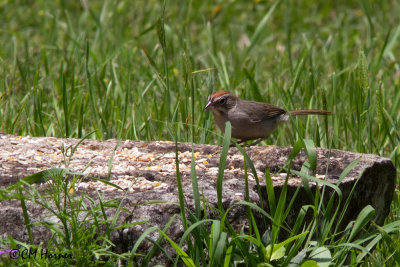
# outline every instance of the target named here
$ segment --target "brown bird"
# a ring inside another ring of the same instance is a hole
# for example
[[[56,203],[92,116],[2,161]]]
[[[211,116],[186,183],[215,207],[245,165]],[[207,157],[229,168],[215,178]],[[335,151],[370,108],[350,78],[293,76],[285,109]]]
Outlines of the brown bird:
[[[228,120],[232,126],[232,137],[241,140],[237,143],[241,143],[250,140],[259,139],[249,146],[255,145],[267,138],[276,129],[278,125],[289,120],[289,114],[293,116],[298,115],[307,115],[311,114],[322,115],[326,115],[333,114],[329,111],[321,110],[299,110],[287,111],[283,109],[267,103],[245,100],[241,99],[227,91],[218,91],[212,93],[208,98],[208,102],[204,110],[211,110],[214,116],[215,121],[218,127],[224,132],[225,128],[225,124]]]

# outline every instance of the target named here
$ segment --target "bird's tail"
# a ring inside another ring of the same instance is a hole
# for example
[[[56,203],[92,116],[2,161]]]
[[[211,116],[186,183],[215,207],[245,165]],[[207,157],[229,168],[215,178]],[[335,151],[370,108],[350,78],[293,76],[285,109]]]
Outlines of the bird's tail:
[[[332,112],[324,110],[316,110],[313,109],[309,110],[297,110],[289,111],[291,115],[295,116],[296,115],[313,115],[311,114],[318,115],[328,115],[332,114]]]

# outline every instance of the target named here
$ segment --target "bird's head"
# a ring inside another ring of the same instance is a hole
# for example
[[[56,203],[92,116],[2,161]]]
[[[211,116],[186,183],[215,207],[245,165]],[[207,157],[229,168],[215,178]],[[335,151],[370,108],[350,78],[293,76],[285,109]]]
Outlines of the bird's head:
[[[239,98],[234,95],[228,91],[216,91],[218,92],[213,92],[208,98],[208,102],[206,106],[205,105],[205,110],[219,111],[220,112],[225,113],[229,110],[234,107],[239,99]]]

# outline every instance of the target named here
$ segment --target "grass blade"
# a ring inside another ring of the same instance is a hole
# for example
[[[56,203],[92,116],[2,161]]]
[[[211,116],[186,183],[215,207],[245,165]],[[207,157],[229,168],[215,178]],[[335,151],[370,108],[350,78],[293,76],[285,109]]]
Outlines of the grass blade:
[[[365,226],[369,223],[375,214],[375,210],[372,206],[368,205],[365,207],[364,207],[358,216],[353,226],[352,230],[348,239],[348,242],[351,242],[355,237],[362,229]]]
[[[231,126],[230,122],[227,122],[225,126],[225,131],[223,141],[222,153],[221,151],[219,166],[217,180],[217,191],[218,207],[219,211],[223,212],[222,199],[222,193],[223,183],[224,171],[227,157],[230,143],[231,135]]]

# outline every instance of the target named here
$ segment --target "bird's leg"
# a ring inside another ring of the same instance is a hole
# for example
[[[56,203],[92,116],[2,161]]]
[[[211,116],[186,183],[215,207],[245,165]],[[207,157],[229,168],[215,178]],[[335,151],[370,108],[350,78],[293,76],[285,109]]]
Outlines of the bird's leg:
[[[261,138],[249,145],[248,146],[248,147],[256,145],[262,141],[266,139],[266,137],[262,137],[264,138]]]
[[[247,140],[240,139],[242,140],[237,141],[236,144],[240,144],[246,141]],[[231,144],[230,147],[235,147],[235,142],[231,140]]]
[[[241,142],[236,142],[232,140],[231,141],[230,147],[235,147],[235,144],[239,144]]]

